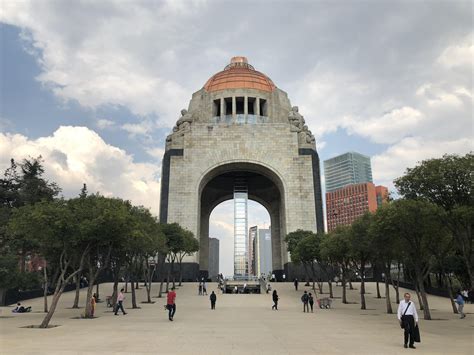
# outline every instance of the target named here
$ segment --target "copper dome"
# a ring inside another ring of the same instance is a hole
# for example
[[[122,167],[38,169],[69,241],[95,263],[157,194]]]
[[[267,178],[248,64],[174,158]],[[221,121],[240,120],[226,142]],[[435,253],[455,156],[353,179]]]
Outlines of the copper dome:
[[[268,92],[272,92],[275,88],[275,86],[271,80],[264,74],[255,70],[248,62],[246,57],[233,57],[230,64],[226,66],[224,70],[215,74],[208,80],[204,86],[204,89],[209,92],[212,92],[229,89],[254,89]]]

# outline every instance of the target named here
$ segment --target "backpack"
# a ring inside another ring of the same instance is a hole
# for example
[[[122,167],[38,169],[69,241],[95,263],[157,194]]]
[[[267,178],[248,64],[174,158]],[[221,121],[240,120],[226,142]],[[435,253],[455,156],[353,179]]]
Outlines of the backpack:
[[[301,299],[303,303],[307,303],[308,301],[308,296],[307,294],[303,294],[301,298]]]

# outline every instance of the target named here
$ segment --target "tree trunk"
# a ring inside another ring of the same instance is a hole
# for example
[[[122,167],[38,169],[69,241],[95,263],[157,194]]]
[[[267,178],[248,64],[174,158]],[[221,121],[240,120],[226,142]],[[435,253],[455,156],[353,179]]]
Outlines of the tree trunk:
[[[353,290],[354,289],[352,283],[351,279],[348,280],[350,290]]]
[[[74,302],[72,308],[75,309],[79,308],[78,304],[79,304],[80,285],[81,278],[80,280],[80,278],[81,274],[77,274],[76,277],[76,285]]]
[[[146,262],[147,271],[145,280],[146,280],[147,301],[149,303],[151,303],[151,290],[154,274],[155,276],[156,268],[156,261],[154,264],[153,269],[150,269],[150,266],[148,260]]]
[[[161,279],[159,291],[158,298],[161,298],[162,297],[163,289],[164,281],[164,277],[161,278]]]
[[[47,298],[48,286],[48,280],[47,275],[46,262],[45,265],[43,268],[44,286],[43,285],[44,291],[44,295],[43,293],[44,301],[44,312],[47,313],[48,311],[48,302]]]
[[[115,306],[117,302],[118,293],[118,289],[119,277],[117,272],[117,276],[114,279],[113,287],[113,291],[112,296],[111,303],[115,310]]]
[[[343,271],[342,274],[342,288],[343,286],[342,295],[342,303],[347,304],[346,291],[346,278],[345,271]]]
[[[329,289],[329,296],[330,298],[334,298],[333,292],[332,283],[331,281],[328,281]]]
[[[138,290],[139,288],[139,283],[138,278],[135,283],[135,289]]]
[[[415,291],[417,295],[418,301],[420,306],[419,307],[420,310],[424,310],[424,307],[422,299],[420,296],[419,286],[418,285],[418,280],[417,282],[415,278],[414,285],[415,283]]]
[[[137,309],[138,307],[136,303],[136,291],[134,287],[133,286],[133,278],[131,277],[131,285],[132,301],[132,307],[133,309]]]
[[[381,297],[379,284],[379,280],[377,278],[376,283],[376,290],[377,294],[376,298],[380,299]]]
[[[453,311],[454,314],[458,314],[458,310],[454,301],[454,297],[452,291],[452,285],[450,277],[448,275],[444,274],[445,280],[446,286],[447,284],[448,295],[450,299],[451,304]]]
[[[47,328],[57,306],[59,300],[63,292],[65,287],[65,283],[61,283],[61,286],[59,286],[60,283],[58,282],[51,304],[51,306],[45,317],[39,327],[42,328]]]
[[[398,268],[397,275],[397,279],[396,296],[396,303],[398,304],[400,303],[399,286],[400,277],[401,272],[400,263],[398,263],[397,268]]]
[[[96,295],[97,299],[100,299],[99,292],[99,280],[97,275],[96,280]]]
[[[390,297],[390,291],[389,293],[390,287],[389,282],[387,277],[385,277],[385,292],[386,304],[386,308],[387,314],[392,314],[393,312]]]
[[[183,259],[179,260],[179,284],[177,285],[182,286],[182,260]]]
[[[362,266],[360,270],[361,276],[361,284],[360,288],[361,304],[361,309],[364,310],[366,309],[365,290],[365,268],[363,267]]]
[[[85,314],[85,318],[92,318],[92,306],[90,301],[93,293],[94,284],[96,280],[95,273],[91,272],[89,274],[90,280],[87,288],[86,299]]]
[[[175,262],[173,258],[171,265],[171,270],[172,282],[172,286],[174,290],[175,287],[175,277],[174,266],[174,262]]]
[[[423,303],[423,307],[424,319],[427,320],[431,320],[431,316],[429,307],[428,300],[423,281],[423,277],[422,277],[421,273],[417,273],[418,282],[419,282],[420,291]]]

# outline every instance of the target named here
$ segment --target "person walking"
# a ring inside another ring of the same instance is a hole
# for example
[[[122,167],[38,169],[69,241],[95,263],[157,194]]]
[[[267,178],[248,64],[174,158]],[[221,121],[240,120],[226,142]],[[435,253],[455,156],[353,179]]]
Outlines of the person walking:
[[[273,303],[274,303],[272,307],[272,310],[278,310],[278,305],[279,295],[278,297],[277,292],[278,291],[274,290],[272,296]]]
[[[175,289],[176,288],[172,287],[170,292],[168,292],[167,297],[167,307],[169,314],[169,320],[172,321],[173,321],[174,315],[176,311],[176,303],[175,305],[176,294]]]
[[[311,293],[309,293],[308,298],[308,302],[311,309],[311,313],[313,313],[314,298],[313,297]]]
[[[303,304],[303,312],[306,312],[306,310],[309,314],[309,305],[308,307],[309,297],[307,291],[304,291],[304,293],[301,298],[301,300]]]
[[[415,341],[415,328],[418,324],[418,316],[415,303],[411,301],[411,297],[410,293],[404,293],[404,301],[401,301],[399,304],[397,315],[400,325],[404,330],[404,347],[407,348],[409,343],[409,348],[415,349],[414,343]]]
[[[462,319],[466,317],[466,316],[463,311],[464,306],[465,302],[464,298],[460,291],[457,292],[457,296],[455,300],[455,301],[458,306],[458,311],[460,314],[460,319]]]
[[[124,292],[124,288],[122,288],[119,293],[117,297],[117,304],[115,310],[115,315],[118,315],[119,308],[123,313],[123,315],[124,315],[128,314],[124,311],[123,302],[125,297],[123,293]]]
[[[215,310],[215,306],[217,297],[214,291],[212,291],[210,296],[211,308],[213,310]]]
[[[202,295],[203,294],[202,289],[203,289],[202,284],[202,282],[199,282],[198,293],[198,295]]]
[[[203,295],[208,295],[207,290],[206,282],[204,280],[202,284]]]
[[[295,291],[298,291],[298,279],[296,278],[295,277],[294,282]]]

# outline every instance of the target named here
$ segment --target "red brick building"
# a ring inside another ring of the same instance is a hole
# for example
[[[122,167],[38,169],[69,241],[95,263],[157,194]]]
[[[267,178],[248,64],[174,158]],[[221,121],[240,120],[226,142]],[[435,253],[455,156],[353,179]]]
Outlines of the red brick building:
[[[388,197],[388,189],[383,186],[375,186],[372,182],[356,184],[348,185],[336,190],[326,193],[326,205],[327,223],[328,231],[334,230],[337,226],[344,225],[350,225],[356,219],[368,211],[373,212],[382,204],[386,202]]]

